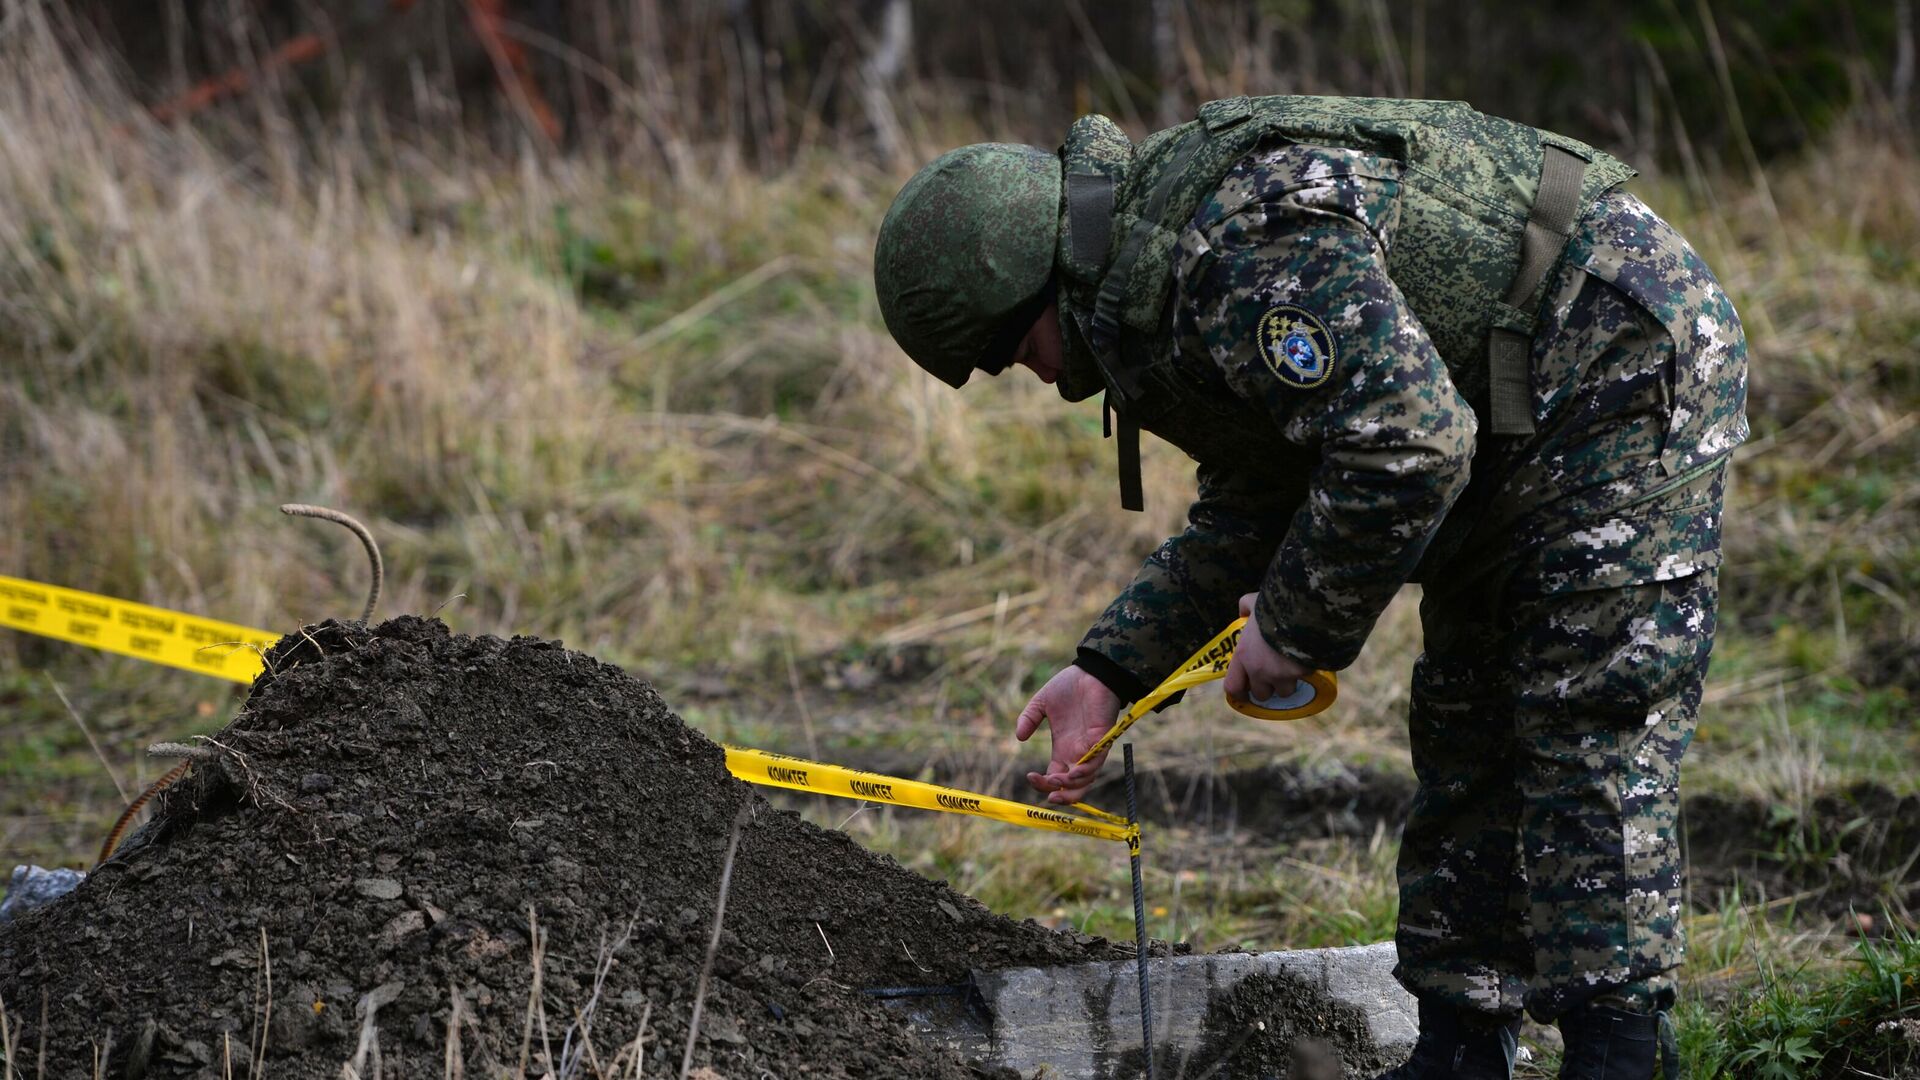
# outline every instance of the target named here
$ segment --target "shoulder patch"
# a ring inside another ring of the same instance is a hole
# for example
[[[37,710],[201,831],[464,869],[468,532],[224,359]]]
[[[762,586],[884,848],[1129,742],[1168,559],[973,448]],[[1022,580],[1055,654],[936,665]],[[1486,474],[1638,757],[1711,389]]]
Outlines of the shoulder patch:
[[[1335,366],[1335,345],[1330,331],[1318,316],[1298,306],[1284,304],[1271,307],[1260,319],[1257,332],[1260,352],[1271,371],[1284,382],[1302,389],[1316,388],[1329,379]]]

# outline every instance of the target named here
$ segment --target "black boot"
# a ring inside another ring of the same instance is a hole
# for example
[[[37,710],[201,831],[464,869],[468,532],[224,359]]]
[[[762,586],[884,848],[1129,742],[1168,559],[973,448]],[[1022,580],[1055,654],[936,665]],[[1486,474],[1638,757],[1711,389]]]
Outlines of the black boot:
[[[1665,1011],[1648,1014],[1631,1013],[1613,1007],[1589,1005],[1565,1014],[1557,1020],[1565,1041],[1559,1080],[1653,1080],[1656,1058],[1661,1059],[1663,1080],[1678,1080],[1677,1048],[1670,1019]]]
[[[1381,1080],[1510,1080],[1517,1051],[1520,1021],[1517,1017],[1505,1023],[1493,1022],[1483,1014],[1468,1012],[1423,999],[1419,1000],[1419,1035],[1409,1061],[1375,1078]]]

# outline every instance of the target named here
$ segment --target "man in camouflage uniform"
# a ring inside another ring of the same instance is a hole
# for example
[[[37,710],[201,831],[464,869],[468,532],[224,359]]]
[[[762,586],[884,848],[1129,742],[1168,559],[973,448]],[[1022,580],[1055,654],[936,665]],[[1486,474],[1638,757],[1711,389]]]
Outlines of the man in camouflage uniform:
[[[952,384],[1019,363],[1076,401],[1103,387],[1122,413],[1197,459],[1199,494],[1184,532],[1164,542],[1083,638],[1074,664],[1051,678],[1020,715],[1018,737],[1051,726],[1052,762],[1028,780],[1057,803],[1078,799],[1100,764],[1073,764],[1116,717],[1236,614],[1252,614],[1226,682],[1230,695],[1266,700],[1312,669],[1346,668],[1400,585],[1421,582],[1425,650],[1414,671],[1409,735],[1419,785],[1400,851],[1399,979],[1420,1001],[1421,1041],[1394,1077],[1511,1076],[1520,1013],[1559,1023],[1567,1039],[1562,1077],[1650,1077],[1682,949],[1678,774],[1694,725],[1714,630],[1720,518],[1728,454],[1744,439],[1745,345],[1735,310],[1687,241],[1615,182],[1629,172],[1588,147],[1456,107],[1398,143],[1377,133],[1406,103],[1262,98],[1251,105],[1265,132],[1173,216],[1164,282],[1114,282],[1134,240],[1125,227],[1069,250],[1106,202],[1072,195],[1072,178],[1116,161],[1165,179],[1158,197],[1121,177],[1111,211],[1116,222],[1150,219],[1203,158],[1208,136],[1189,125],[1132,149],[1102,117],[1080,120],[1060,153],[990,143],[950,152],[914,178],[889,209],[876,252],[876,281],[887,326],[915,361]],[[1482,293],[1514,272],[1521,223],[1482,208],[1533,196],[1534,176],[1501,176],[1484,162],[1530,162],[1544,203],[1552,141],[1591,162],[1581,193],[1525,301],[1494,309]],[[1494,433],[1488,343],[1502,324],[1526,333],[1519,385]],[[1090,296],[1166,292],[1157,320],[1100,320]],[[1430,193],[1470,211],[1452,224],[1458,241],[1437,242]],[[1145,341],[1152,377],[1127,386],[1126,346]],[[1221,132],[1249,113],[1239,98]]]

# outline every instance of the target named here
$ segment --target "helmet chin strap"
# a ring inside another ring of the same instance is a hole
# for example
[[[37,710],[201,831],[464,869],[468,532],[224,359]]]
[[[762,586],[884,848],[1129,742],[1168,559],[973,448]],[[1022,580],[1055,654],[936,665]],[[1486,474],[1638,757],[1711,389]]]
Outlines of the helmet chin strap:
[[[1070,402],[1079,402],[1107,389],[1107,385],[1083,332],[1075,323],[1077,316],[1070,316],[1066,310],[1061,311],[1060,325],[1063,342],[1062,357],[1062,369],[1056,380],[1056,389],[1063,399]]]
[[[1121,505],[1126,510],[1139,511],[1144,508],[1140,463],[1139,439],[1140,428],[1133,418],[1115,406],[1115,394],[1100,366],[1082,328],[1077,325],[1078,314],[1069,318],[1064,311],[1061,323],[1063,339],[1062,370],[1055,383],[1061,397],[1070,402],[1078,402],[1104,391],[1107,395],[1102,405],[1103,433],[1110,438],[1116,438]]]
[[[1138,512],[1144,509],[1139,446],[1140,427],[1132,417],[1114,406],[1115,394],[1110,391],[1103,401],[1103,434],[1116,438],[1118,476],[1120,489],[1120,501],[1123,509]]]
[[[1116,437],[1121,504],[1125,510],[1140,511],[1144,506],[1140,468],[1139,427],[1132,417],[1115,407],[1115,392],[1110,386],[1081,327],[1077,325],[1078,314],[1069,318],[1064,311],[1060,322],[1063,339],[1062,369],[1055,383],[1058,392],[1065,401],[1078,402],[1104,391],[1107,395],[1102,405],[1103,433],[1110,438]]]

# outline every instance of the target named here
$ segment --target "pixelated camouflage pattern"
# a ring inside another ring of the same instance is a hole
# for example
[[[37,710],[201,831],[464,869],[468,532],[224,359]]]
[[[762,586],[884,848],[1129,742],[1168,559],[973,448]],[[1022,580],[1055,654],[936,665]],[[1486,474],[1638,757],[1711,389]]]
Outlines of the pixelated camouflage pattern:
[[[1009,333],[1015,343],[1038,312],[1031,303],[1052,278],[1061,183],[1059,159],[1048,151],[1025,145],[986,143],[961,147],[940,156],[912,177],[891,203],[878,232],[874,256],[875,290],[883,318],[896,343],[919,365],[957,389],[977,368],[1005,363]]]
[[[1283,446],[1274,455],[1296,459],[1297,471],[1290,475],[1202,464],[1198,468],[1198,498],[1189,509],[1187,530],[1161,543],[1125,590],[1108,607],[1080,641],[1079,651],[1099,653],[1132,676],[1132,685],[1150,689],[1175,669],[1166,659],[1187,645],[1182,659],[1238,615],[1237,598],[1260,580],[1272,558],[1276,541],[1303,500],[1310,464]],[[1126,687],[1111,687],[1126,697]]]
[[[1714,634],[1717,575],[1711,572],[1635,586],[1545,593],[1517,600],[1499,593],[1423,601],[1426,649],[1415,668],[1410,723],[1411,748],[1419,785],[1401,846],[1397,977],[1413,993],[1491,1014],[1513,1016],[1524,1008],[1543,1022],[1623,985],[1655,1002],[1670,994],[1670,972],[1683,961],[1683,864],[1678,821],[1680,764],[1693,733]],[[1689,484],[1717,505],[1725,464]]]
[[[1200,492],[1187,529],[1157,550],[1081,642],[1151,685],[1233,616],[1238,593],[1260,589],[1259,622],[1276,648],[1306,663],[1335,670],[1350,663],[1387,600],[1410,578],[1439,591],[1482,588],[1486,575],[1527,563],[1533,592],[1620,585],[1679,577],[1718,564],[1718,516],[1681,503],[1676,468],[1720,459],[1744,437],[1745,349],[1737,317],[1697,255],[1632,196],[1611,193],[1591,208],[1553,279],[1533,356],[1537,434],[1527,439],[1475,439],[1475,418],[1388,267],[1401,246],[1399,164],[1358,150],[1280,145],[1252,154],[1223,182],[1182,238],[1169,370],[1179,385],[1142,409],[1141,423],[1201,461]],[[1310,392],[1274,376],[1259,353],[1253,325],[1276,302],[1319,310],[1339,343],[1337,373]],[[1711,376],[1674,395],[1674,373],[1704,348],[1718,351]],[[1665,273],[1619,273],[1632,249]],[[1696,327],[1711,321],[1714,335],[1688,334],[1682,347],[1667,326]]]
[[[1730,301],[1692,247],[1632,194],[1611,191],[1587,213],[1569,244],[1565,265],[1551,283],[1531,362],[1537,435],[1527,441],[1489,441],[1473,465],[1478,479],[1436,538],[1416,578],[1434,588],[1480,588],[1475,576],[1461,567],[1501,567],[1517,552],[1549,547],[1538,560],[1536,588],[1546,590],[1621,585],[1680,577],[1719,565],[1719,517],[1686,505],[1682,480],[1724,457],[1746,439],[1747,356],[1744,335]]]
[[[1134,147],[1117,123],[1102,115],[1094,114],[1081,117],[1070,126],[1060,154],[1064,174],[1100,174],[1111,181],[1116,191],[1123,190],[1132,165]],[[1097,254],[1081,255],[1083,245],[1076,243],[1073,216],[1063,208],[1056,254],[1056,264],[1061,274],[1075,281],[1097,285],[1111,260],[1115,231],[1109,224],[1104,245],[1096,235],[1087,242]]]
[[[1264,579],[1258,619],[1278,648],[1315,667],[1338,668],[1349,665],[1381,609],[1413,570],[1428,538],[1465,485],[1476,432],[1475,414],[1455,389],[1443,361],[1385,269],[1399,190],[1395,164],[1357,151],[1281,146],[1254,154],[1226,180],[1181,240],[1181,301],[1173,316],[1177,369],[1191,374],[1193,390],[1172,407],[1143,409],[1141,425],[1205,463],[1198,520],[1158,551],[1141,578],[1082,642],[1131,670],[1138,664],[1164,669],[1181,644],[1232,617],[1236,597]],[[1279,376],[1258,342],[1257,326],[1268,309],[1284,302],[1320,314],[1337,343],[1332,377],[1308,392]],[[1241,586],[1210,594],[1191,591],[1205,579],[1228,580],[1228,567]],[[1163,599],[1174,589],[1198,599],[1170,619]],[[1229,491],[1238,506],[1221,505]]]
[[[1402,243],[1388,267],[1469,401],[1479,405],[1487,392],[1483,355],[1487,329],[1518,264],[1523,231],[1538,184],[1544,143],[1559,145],[1590,161],[1582,181],[1582,206],[1634,174],[1632,168],[1582,142],[1478,112],[1464,102],[1303,96],[1222,99],[1201,105],[1197,120],[1154,133],[1133,149],[1114,141],[1115,127],[1098,117],[1076,123],[1063,150],[1067,169],[1084,168],[1119,173],[1111,249],[1120,249],[1163,175],[1174,176],[1166,203],[1134,263],[1118,316],[1135,339],[1159,339],[1165,324],[1164,311],[1181,254],[1181,234],[1231,171],[1256,147],[1279,140],[1304,145],[1353,149],[1398,166],[1405,182],[1397,197]],[[1068,261],[1061,295],[1067,324],[1084,323],[1101,280]]]
[[[1527,571],[1523,588],[1544,593],[1611,587],[1684,578],[1719,566],[1722,501],[1717,490],[1710,494],[1697,478],[1615,513],[1571,527],[1568,531],[1542,541],[1518,560]],[[1705,476],[1718,476],[1724,468],[1724,460],[1703,466]]]
[[[1106,378],[1092,348],[1090,324],[1098,288],[1111,263],[1119,232],[1111,216],[1103,223],[1087,222],[1088,236],[1080,236],[1067,199],[1063,197],[1055,260],[1057,295],[1059,299],[1063,365],[1055,384],[1062,398],[1074,403],[1107,389]],[[1064,181],[1070,187],[1077,175],[1106,177],[1116,191],[1123,189],[1134,160],[1134,145],[1115,122],[1096,114],[1080,117],[1070,127],[1060,151]]]
[[[1611,284],[1659,321],[1670,337],[1661,347],[1671,397],[1662,449],[1662,467],[1670,473],[1692,469],[1718,459],[1746,440],[1749,431],[1745,415],[1747,353],[1743,329],[1731,302],[1693,247],[1671,226],[1630,193],[1610,191],[1571,248],[1570,258],[1587,273]],[[1545,397],[1552,391],[1544,385],[1535,391]]]
[[[1494,1013],[1549,1016],[1622,984],[1659,996],[1680,959],[1677,784],[1711,644],[1726,454],[1744,437],[1745,349],[1736,316],[1699,258],[1636,199],[1616,192],[1591,206],[1550,283],[1532,358],[1537,434],[1521,439],[1475,438],[1473,415],[1389,268],[1406,238],[1394,209],[1405,188],[1393,162],[1351,150],[1281,145],[1252,155],[1224,181],[1181,240],[1172,352],[1180,392],[1151,409],[1142,423],[1199,459],[1200,494],[1185,532],[1165,542],[1082,642],[1152,684],[1232,615],[1235,597],[1259,584],[1261,625],[1277,648],[1322,667],[1349,659],[1384,602],[1411,571],[1427,584],[1422,610],[1429,651],[1416,669],[1412,727],[1419,794],[1402,850],[1401,976],[1410,988]],[[1258,353],[1251,322],[1275,302],[1319,311],[1338,341],[1338,370],[1327,384],[1307,391],[1274,377]]]

